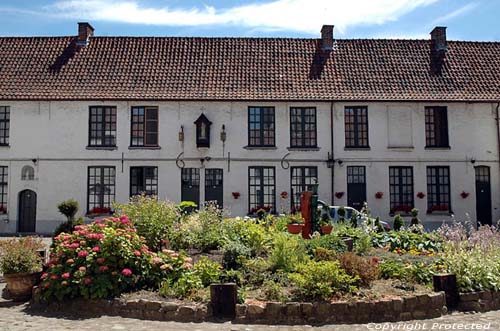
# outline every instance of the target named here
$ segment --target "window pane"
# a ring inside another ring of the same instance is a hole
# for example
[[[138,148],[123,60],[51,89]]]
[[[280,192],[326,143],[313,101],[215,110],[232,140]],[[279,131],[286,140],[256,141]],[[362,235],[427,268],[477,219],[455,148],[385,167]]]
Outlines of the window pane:
[[[89,115],[90,119],[89,128],[89,146],[116,146],[116,107],[104,106],[94,106],[89,108]]]

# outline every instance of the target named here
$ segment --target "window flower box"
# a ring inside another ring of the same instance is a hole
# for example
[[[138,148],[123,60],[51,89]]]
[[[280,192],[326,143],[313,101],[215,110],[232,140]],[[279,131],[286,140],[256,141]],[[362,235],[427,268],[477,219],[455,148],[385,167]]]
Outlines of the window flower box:
[[[94,207],[88,211],[86,216],[91,217],[96,217],[104,215],[108,215],[112,214],[112,212],[111,208],[107,207]]]
[[[410,214],[411,211],[413,207],[409,205],[400,205],[393,207],[390,212],[392,214],[399,213],[397,212],[402,212],[406,214]]]

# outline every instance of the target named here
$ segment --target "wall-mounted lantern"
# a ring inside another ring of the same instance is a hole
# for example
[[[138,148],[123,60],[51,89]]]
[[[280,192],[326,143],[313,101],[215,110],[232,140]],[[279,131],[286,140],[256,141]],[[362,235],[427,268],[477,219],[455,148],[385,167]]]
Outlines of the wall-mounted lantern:
[[[227,136],[225,129],[225,125],[223,123],[222,128],[220,134],[220,139],[223,143],[224,141],[225,143]]]
[[[178,133],[178,140],[181,142],[185,141],[184,140],[184,129],[182,125],[181,124],[180,131]]]
[[[212,123],[208,120],[206,116],[202,113],[199,117],[194,123],[196,126],[196,144],[198,148],[209,148],[210,146],[210,127]]]

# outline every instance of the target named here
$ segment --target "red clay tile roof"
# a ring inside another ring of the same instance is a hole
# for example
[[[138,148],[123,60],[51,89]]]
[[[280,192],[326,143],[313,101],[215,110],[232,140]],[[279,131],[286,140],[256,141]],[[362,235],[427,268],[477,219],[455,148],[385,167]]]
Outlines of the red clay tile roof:
[[[449,47],[441,74],[431,72],[431,40],[336,40],[335,51],[329,52],[319,51],[320,39],[230,38],[111,37],[92,37],[88,46],[77,49],[74,37],[47,37],[13,38],[0,38],[0,100],[109,100],[113,99],[134,100],[370,100],[461,100],[492,101],[500,99],[500,43],[448,41]]]

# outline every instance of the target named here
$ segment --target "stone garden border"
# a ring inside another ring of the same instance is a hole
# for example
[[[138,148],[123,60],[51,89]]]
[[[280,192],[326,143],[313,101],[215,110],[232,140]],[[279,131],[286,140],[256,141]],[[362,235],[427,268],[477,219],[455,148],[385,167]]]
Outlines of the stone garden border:
[[[459,301],[457,309],[460,311],[466,311],[485,312],[493,310],[500,310],[500,292],[490,291],[483,291],[481,292],[477,292],[463,293],[459,294]]]
[[[237,323],[262,324],[309,324],[314,325],[332,323],[392,322],[419,319],[435,318],[447,313],[444,291],[428,294],[389,299],[371,302],[360,301],[327,303],[323,302],[300,302],[281,303],[273,302],[258,304],[240,304],[236,306],[236,315],[232,322]],[[80,299],[46,304],[31,302],[31,308],[39,311],[65,313],[79,316],[90,315],[104,315],[153,320],[184,322],[192,322],[215,321],[210,304],[189,305],[163,301],[135,300],[124,301],[117,298],[112,300],[88,300]]]

